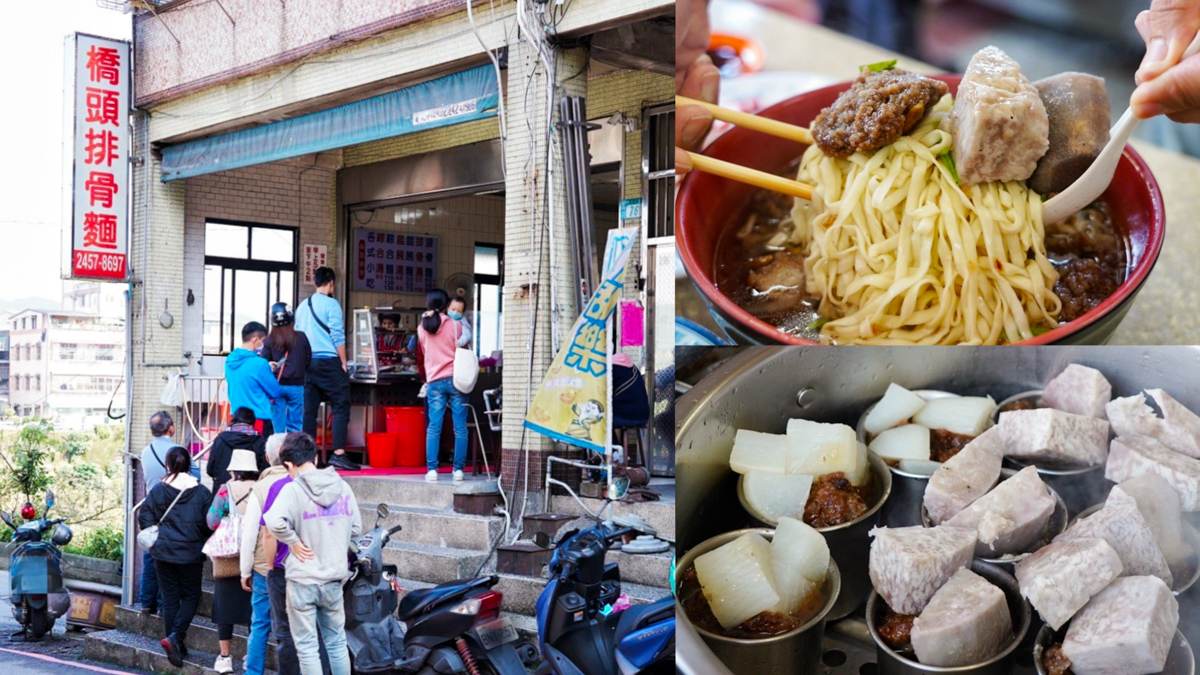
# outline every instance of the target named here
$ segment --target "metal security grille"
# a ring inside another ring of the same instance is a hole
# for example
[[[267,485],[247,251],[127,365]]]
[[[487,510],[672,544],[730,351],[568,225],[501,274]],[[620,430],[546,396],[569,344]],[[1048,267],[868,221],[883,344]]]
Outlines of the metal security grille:
[[[660,239],[672,239],[674,235],[674,210],[673,206],[674,186],[674,107],[669,104],[644,109],[643,161],[644,193],[646,197],[646,210],[645,219],[648,244]]]

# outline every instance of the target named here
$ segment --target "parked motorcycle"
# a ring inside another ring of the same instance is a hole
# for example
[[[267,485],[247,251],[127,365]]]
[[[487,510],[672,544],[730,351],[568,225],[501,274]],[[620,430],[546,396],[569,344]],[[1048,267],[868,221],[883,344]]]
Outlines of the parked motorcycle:
[[[516,630],[509,620],[500,616],[502,594],[491,590],[499,580],[496,576],[454,581],[431,588],[412,591],[400,598],[396,566],[382,564],[382,550],[391,536],[402,529],[399,525],[385,531],[381,524],[389,512],[387,505],[378,506],[376,526],[357,540],[358,553],[352,576],[345,584],[346,635],[355,673],[397,672],[416,675],[459,674],[525,675],[524,664],[537,661],[532,645],[521,644]],[[398,620],[404,622],[407,630],[402,632]]]
[[[10,514],[0,509],[0,519],[14,531],[12,542],[17,545],[12,552],[10,562],[11,602],[15,619],[23,628],[15,635],[23,635],[32,640],[38,640],[51,631],[57,618],[67,613],[70,607],[70,596],[63,583],[61,547],[65,547],[71,540],[72,532],[63,522],[63,518],[47,519],[48,513],[55,503],[53,492],[46,491],[44,517],[16,526]],[[43,541],[44,534],[53,529],[50,542]]]
[[[638,517],[625,517],[606,522],[596,514],[595,525],[581,530],[569,530],[561,534],[548,567],[551,577],[535,605],[540,646],[544,660],[536,675],[630,675],[634,673],[675,673],[675,614],[673,597],[669,596],[650,604],[633,606],[621,611],[610,611],[621,592],[620,573],[617,563],[606,563],[606,552],[630,534],[642,535],[638,543],[652,542],[656,532]],[[544,548],[551,547],[550,536],[537,532],[533,541]]]

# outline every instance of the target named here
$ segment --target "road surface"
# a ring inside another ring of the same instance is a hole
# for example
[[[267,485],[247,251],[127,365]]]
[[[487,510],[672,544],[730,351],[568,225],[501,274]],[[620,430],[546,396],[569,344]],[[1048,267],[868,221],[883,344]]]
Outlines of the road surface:
[[[82,661],[84,633],[66,631],[64,619],[60,618],[55,624],[53,635],[38,642],[27,643],[20,637],[12,637],[20,628],[13,617],[8,597],[11,588],[7,571],[0,570],[0,672],[4,675],[28,675],[53,673],[57,675],[111,675],[142,674],[142,671],[136,671],[105,664]]]

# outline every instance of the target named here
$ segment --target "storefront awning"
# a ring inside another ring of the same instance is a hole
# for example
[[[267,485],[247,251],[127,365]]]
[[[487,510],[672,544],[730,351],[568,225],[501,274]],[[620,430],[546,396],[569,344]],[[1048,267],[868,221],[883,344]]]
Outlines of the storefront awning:
[[[489,64],[353,103],[253,128],[165,147],[163,151],[162,178],[164,182],[259,164],[488,117],[496,115],[499,93],[495,69]]]

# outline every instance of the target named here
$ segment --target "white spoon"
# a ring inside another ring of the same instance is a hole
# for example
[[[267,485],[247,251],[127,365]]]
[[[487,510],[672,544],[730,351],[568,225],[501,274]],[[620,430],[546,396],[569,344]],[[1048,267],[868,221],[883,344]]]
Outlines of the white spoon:
[[[1067,188],[1043,204],[1043,223],[1050,224],[1064,220],[1094,201],[1105,191],[1111,182],[1117,165],[1127,141],[1140,120],[1133,115],[1132,110],[1128,108],[1110,130],[1110,139],[1101,152],[1086,171]]]

